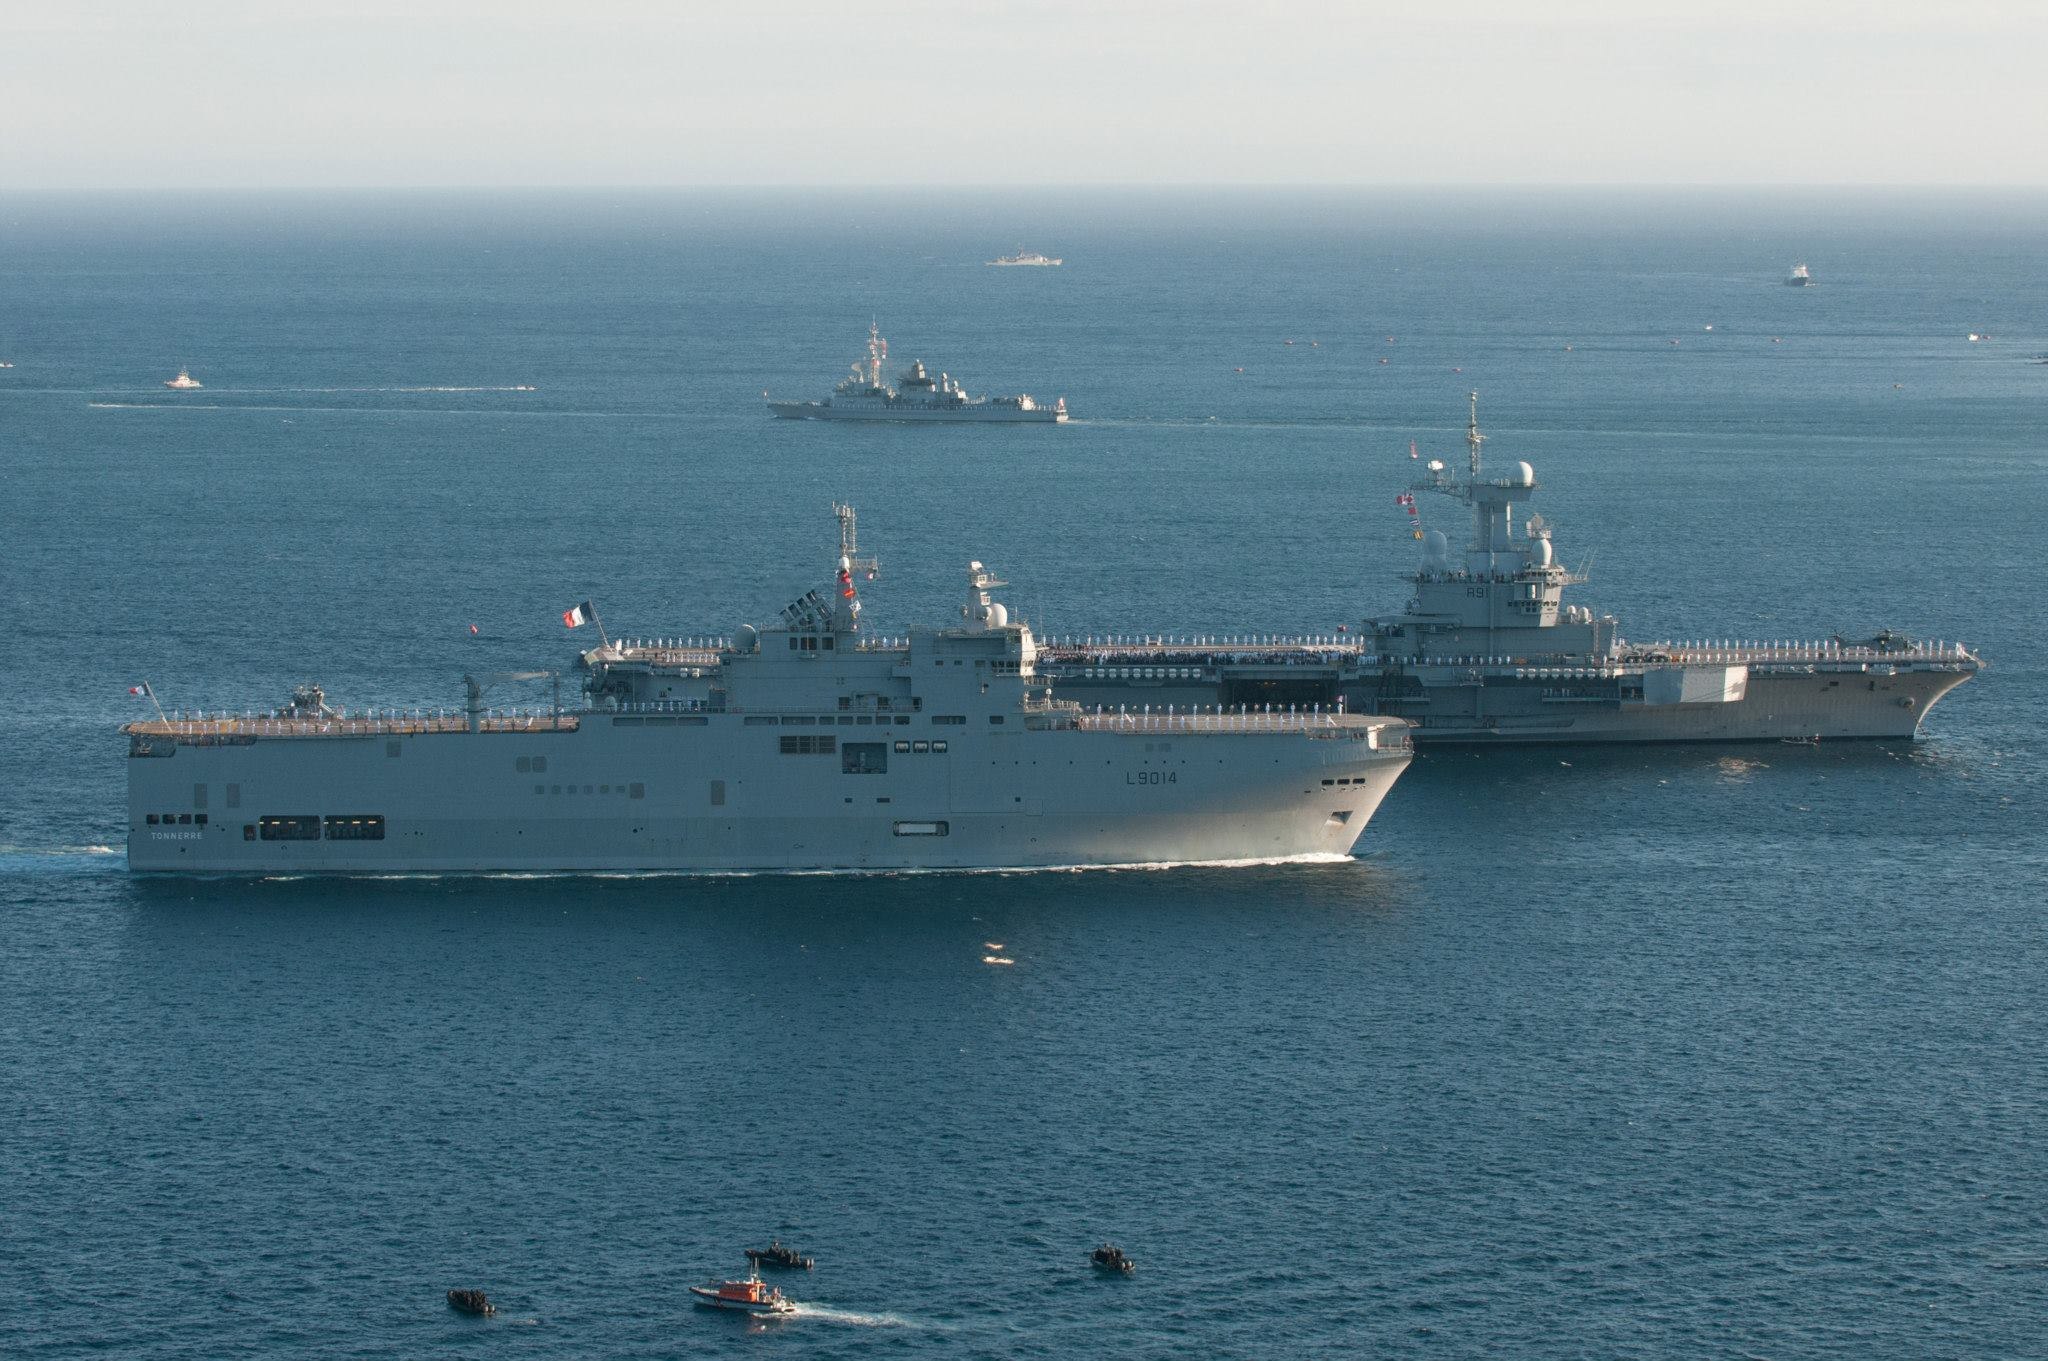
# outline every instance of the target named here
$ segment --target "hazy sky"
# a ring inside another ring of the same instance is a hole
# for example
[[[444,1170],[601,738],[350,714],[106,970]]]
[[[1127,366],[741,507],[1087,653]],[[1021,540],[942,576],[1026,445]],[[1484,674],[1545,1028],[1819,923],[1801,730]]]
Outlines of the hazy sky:
[[[185,3],[0,0],[0,188],[195,186],[1195,183],[1729,183],[2048,184],[2048,0],[1841,0],[1415,0],[1411,3],[1137,3],[1132,0],[835,4],[795,0],[488,0],[189,0]]]

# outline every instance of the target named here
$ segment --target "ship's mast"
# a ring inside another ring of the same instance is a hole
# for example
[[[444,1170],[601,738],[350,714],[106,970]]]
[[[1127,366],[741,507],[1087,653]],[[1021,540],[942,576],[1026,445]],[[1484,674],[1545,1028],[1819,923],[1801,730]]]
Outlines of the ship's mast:
[[[887,353],[887,342],[879,336],[878,321],[871,322],[870,339],[868,345],[868,376],[870,387],[881,387],[884,363]]]
[[[1470,480],[1475,483],[1479,481],[1481,469],[1481,447],[1486,437],[1481,434],[1477,420],[1477,394],[1476,390],[1469,393],[1470,415],[1466,440],[1469,450]]]
[[[864,572],[872,575],[879,570],[878,559],[860,556],[857,543],[857,516],[854,507],[841,503],[833,503],[833,511],[839,523],[840,555],[842,568],[850,573]]]

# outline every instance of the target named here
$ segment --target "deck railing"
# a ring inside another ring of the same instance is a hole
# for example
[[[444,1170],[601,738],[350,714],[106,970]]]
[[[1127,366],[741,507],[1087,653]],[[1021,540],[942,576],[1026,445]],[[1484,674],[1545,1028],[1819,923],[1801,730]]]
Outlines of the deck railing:
[[[134,721],[124,726],[124,731],[139,736],[190,739],[247,737],[298,738],[377,736],[398,736],[469,731],[469,721],[463,713],[438,712],[429,714],[297,716],[267,715],[178,715]],[[579,726],[579,715],[542,713],[489,713],[480,718],[477,730],[494,733],[573,731]]]

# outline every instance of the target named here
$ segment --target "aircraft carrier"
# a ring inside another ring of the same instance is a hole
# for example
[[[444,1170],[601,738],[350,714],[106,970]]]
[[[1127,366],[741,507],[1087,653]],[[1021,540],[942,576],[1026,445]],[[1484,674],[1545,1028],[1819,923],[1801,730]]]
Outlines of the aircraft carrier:
[[[583,698],[565,711],[557,671],[466,677],[466,702],[457,712],[344,712],[309,685],[287,707],[264,715],[166,715],[128,725],[129,865],[134,872],[239,875],[488,872],[899,870],[1234,862],[1346,856],[1411,756],[1406,722],[1330,711],[1090,713],[1057,697],[1038,671],[1034,633],[990,595],[1002,582],[973,562],[959,624],[882,640],[863,627],[857,581],[877,569],[858,552],[853,511],[842,505],[835,575],[762,626],[745,625],[713,647],[606,640],[577,658]],[[530,713],[485,706],[497,686],[553,681],[554,702]],[[595,611],[578,606],[564,620],[578,626]]]
[[[824,400],[767,400],[771,414],[784,419],[1031,424],[1068,422],[1069,417],[1063,397],[1046,407],[1028,395],[973,398],[955,379],[943,372],[934,380],[920,361],[914,361],[899,377],[894,388],[884,382],[883,369],[889,350],[876,325],[871,327],[866,359],[855,363],[850,374]]]
[[[1937,701],[1982,669],[1983,661],[1959,643],[1924,644],[1888,631],[1861,640],[1633,642],[1622,637],[1615,619],[1563,601],[1564,590],[1585,580],[1558,561],[1548,524],[1525,511],[1539,487],[1531,464],[1519,461],[1502,477],[1483,476],[1476,392],[1467,432],[1469,474],[1460,480],[1436,460],[1400,500],[1412,510],[1415,495],[1443,495],[1470,508],[1473,535],[1458,554],[1441,531],[1412,529],[1421,551],[1406,611],[1327,638],[1075,639],[1043,646],[1039,665],[1064,697],[1098,709],[1177,706],[1323,706],[1410,719],[1417,744],[1627,743],[1871,738],[1912,739]]]

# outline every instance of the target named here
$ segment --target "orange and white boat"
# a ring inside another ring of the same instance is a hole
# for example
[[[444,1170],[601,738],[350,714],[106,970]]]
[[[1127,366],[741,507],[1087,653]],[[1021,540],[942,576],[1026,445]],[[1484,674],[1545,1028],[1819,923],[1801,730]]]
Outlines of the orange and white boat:
[[[768,1286],[756,1272],[742,1280],[713,1281],[701,1286],[690,1286],[689,1290],[700,1306],[736,1310],[755,1314],[770,1315],[795,1313],[795,1306],[779,1289]]]

